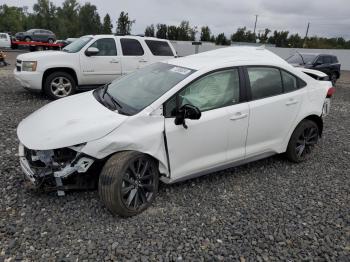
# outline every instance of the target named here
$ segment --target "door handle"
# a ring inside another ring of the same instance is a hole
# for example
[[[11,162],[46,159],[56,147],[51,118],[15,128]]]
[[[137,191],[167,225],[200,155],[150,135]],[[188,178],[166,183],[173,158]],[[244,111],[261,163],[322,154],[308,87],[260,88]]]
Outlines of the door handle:
[[[286,103],[287,106],[296,104],[299,102],[297,100],[293,99],[292,99],[287,102]]]
[[[110,63],[119,63],[119,61],[114,59],[110,60]]]
[[[138,61],[144,63],[149,62],[147,60],[143,59],[142,59]]]
[[[240,112],[236,113],[235,115],[230,118],[230,120],[234,120],[233,121],[245,118],[249,115],[245,113],[243,114]]]

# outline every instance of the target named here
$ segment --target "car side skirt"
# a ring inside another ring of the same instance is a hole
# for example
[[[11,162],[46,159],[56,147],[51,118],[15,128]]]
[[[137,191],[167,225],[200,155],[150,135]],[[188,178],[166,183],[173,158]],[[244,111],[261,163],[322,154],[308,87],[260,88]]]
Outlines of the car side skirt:
[[[242,165],[262,159],[269,157],[278,153],[274,152],[264,152],[264,153],[250,157],[237,161],[229,163],[211,168],[195,173],[184,176],[177,178],[172,179],[172,178],[165,177],[161,177],[160,180],[165,183],[167,184],[171,184],[195,178],[226,169],[231,168]]]

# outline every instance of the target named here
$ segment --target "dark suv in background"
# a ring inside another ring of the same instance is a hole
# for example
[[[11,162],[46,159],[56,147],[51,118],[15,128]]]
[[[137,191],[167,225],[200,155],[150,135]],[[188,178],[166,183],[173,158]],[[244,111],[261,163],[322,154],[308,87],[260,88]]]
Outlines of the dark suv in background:
[[[323,72],[328,75],[334,86],[340,75],[341,65],[339,62],[337,57],[333,55],[324,54],[308,53],[300,53],[298,52],[286,59],[289,63],[295,66],[304,67],[310,69],[318,70]]]
[[[33,41],[44,42],[53,43],[56,41],[56,37],[54,33],[52,31],[43,29],[32,29],[25,32],[20,32],[15,35],[16,39],[22,41],[28,41],[26,42]]]

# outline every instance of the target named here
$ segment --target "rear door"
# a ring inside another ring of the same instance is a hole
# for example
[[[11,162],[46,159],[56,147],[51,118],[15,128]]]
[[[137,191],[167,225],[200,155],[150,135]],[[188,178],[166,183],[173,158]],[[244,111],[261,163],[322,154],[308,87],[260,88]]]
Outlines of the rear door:
[[[280,148],[293,126],[303,100],[305,88],[298,88],[303,85],[300,80],[288,72],[274,67],[265,67],[254,66],[246,68],[246,74],[249,80],[251,99],[249,103],[250,113],[249,124],[246,148],[246,157],[250,157],[266,153],[276,153]]]
[[[151,63],[150,62],[148,55],[145,51],[144,48],[139,40],[131,38],[120,38],[120,43],[122,51],[122,74],[125,75],[130,73]]]
[[[83,76],[80,82],[83,85],[99,85],[108,83],[121,76],[121,56],[118,54],[116,42],[114,37],[104,37],[96,40],[91,44],[80,52],[80,64],[82,76]],[[93,56],[88,56],[85,54],[85,50],[90,47],[94,47],[99,49],[99,53]]]

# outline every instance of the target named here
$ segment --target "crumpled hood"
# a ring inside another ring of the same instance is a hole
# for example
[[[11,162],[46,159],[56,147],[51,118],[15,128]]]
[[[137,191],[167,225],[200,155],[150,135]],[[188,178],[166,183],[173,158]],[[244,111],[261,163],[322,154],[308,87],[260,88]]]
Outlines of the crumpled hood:
[[[24,61],[37,61],[43,58],[48,59],[48,58],[57,57],[68,56],[72,54],[65,52],[61,51],[47,50],[48,51],[43,51],[31,52],[23,54],[17,56],[17,59]]]
[[[106,135],[120,125],[129,117],[107,109],[94,98],[92,91],[88,92],[72,96],[52,102],[33,113],[23,120],[19,125],[17,129],[17,134],[20,141],[25,146],[30,149],[39,150],[46,150],[66,147],[98,139]]]

